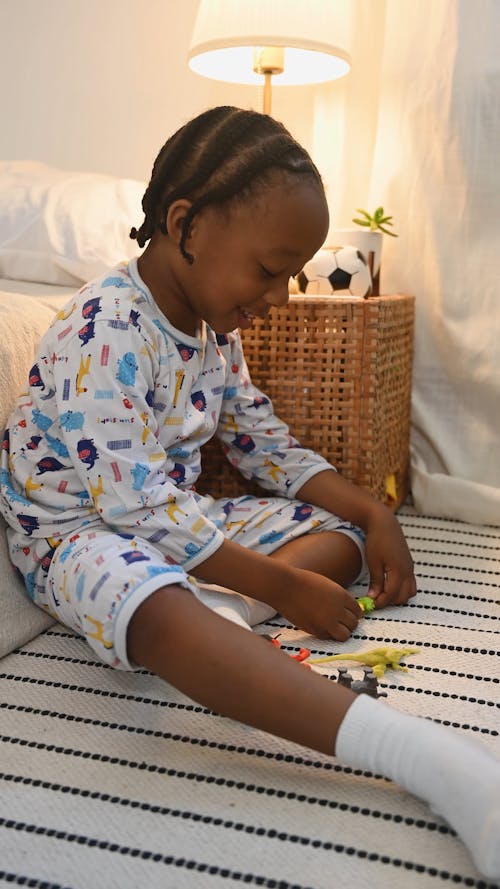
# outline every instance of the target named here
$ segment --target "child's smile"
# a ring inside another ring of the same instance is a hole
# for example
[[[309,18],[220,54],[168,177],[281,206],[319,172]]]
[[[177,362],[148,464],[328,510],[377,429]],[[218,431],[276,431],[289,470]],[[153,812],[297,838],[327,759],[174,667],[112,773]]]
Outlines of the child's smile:
[[[271,308],[285,306],[288,301],[288,281],[324,243],[328,227],[328,212],[324,194],[314,185],[283,180],[261,193],[221,209],[209,205],[195,216],[185,247],[194,258],[192,265],[187,262],[174,242],[175,226],[179,229],[184,215],[169,211],[170,226],[168,237],[157,233],[140,261],[140,272],[161,308],[174,326],[192,335],[198,329],[202,318],[218,333],[226,333],[238,327],[245,329],[250,327],[255,316],[264,317]],[[188,207],[188,202],[177,202]]]

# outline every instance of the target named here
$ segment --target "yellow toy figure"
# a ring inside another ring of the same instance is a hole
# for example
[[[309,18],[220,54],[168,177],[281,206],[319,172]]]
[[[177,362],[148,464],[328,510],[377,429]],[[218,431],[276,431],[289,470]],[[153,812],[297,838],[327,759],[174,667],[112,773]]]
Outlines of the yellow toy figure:
[[[403,648],[400,649],[387,647],[383,648],[374,649],[363,652],[356,652],[333,655],[315,659],[308,659],[306,664],[321,664],[336,661],[353,661],[371,667],[373,672],[377,678],[382,677],[388,668],[405,672],[407,672],[407,667],[403,666],[400,662],[402,658],[414,654],[419,653],[419,649]]]

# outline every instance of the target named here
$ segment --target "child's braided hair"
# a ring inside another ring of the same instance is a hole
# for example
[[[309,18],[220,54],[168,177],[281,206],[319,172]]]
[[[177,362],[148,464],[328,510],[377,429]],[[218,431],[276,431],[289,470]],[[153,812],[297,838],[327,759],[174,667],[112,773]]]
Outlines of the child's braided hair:
[[[192,119],[172,136],[161,149],[154,163],[151,178],[142,201],[145,220],[139,229],[131,228],[130,235],[142,248],[158,229],[167,235],[165,220],[170,205],[180,198],[189,199],[192,204],[184,220],[180,248],[182,255],[191,263],[194,258],[184,249],[192,220],[201,208],[209,204],[221,205],[233,198],[248,195],[256,185],[277,170],[296,176],[312,176],[322,190],[321,176],[308,154],[293,138],[283,125],[267,115],[230,106],[220,106],[209,110]]]

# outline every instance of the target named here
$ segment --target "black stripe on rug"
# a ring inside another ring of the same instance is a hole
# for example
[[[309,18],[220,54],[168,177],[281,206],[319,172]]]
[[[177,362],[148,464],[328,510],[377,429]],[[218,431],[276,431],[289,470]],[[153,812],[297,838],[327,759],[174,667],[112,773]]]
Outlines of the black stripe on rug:
[[[252,824],[222,818],[151,803],[136,799],[123,797],[85,788],[61,784],[25,776],[0,773],[0,780],[51,791],[108,803],[122,807],[128,807],[160,815],[205,823],[251,834],[258,834],[269,838],[295,842],[299,841],[305,845],[310,841],[310,837],[302,837],[282,831],[278,832],[274,829],[261,829]],[[411,827],[456,836],[456,832],[444,823],[440,824],[433,820],[418,819],[411,817],[349,804],[326,798],[317,797],[243,782],[228,782],[240,790],[293,801],[298,801],[302,804],[321,807]]]
[[[234,880],[240,880],[247,884],[263,886],[267,889],[306,889],[306,887],[252,873],[245,873],[190,859],[182,858],[136,847],[123,846],[118,843],[47,827],[40,825],[14,821],[0,818],[0,827],[18,831],[25,831],[33,835],[47,836],[68,843],[77,843],[80,847],[87,846],[145,861],[150,861],[172,867],[184,868]],[[477,880],[412,861],[368,851],[338,843],[330,843],[313,840],[308,844],[313,848],[320,848],[340,854],[356,857],[371,862],[380,863],[420,874],[427,874],[460,885],[472,886],[478,889],[495,889],[495,884],[490,884],[482,880]],[[281,836],[280,831],[275,831],[277,838]]]

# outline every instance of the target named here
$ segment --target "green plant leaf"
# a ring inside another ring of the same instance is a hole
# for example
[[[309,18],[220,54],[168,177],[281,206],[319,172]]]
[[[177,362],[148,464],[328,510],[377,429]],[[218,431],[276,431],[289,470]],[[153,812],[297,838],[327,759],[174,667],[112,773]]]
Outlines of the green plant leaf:
[[[397,237],[395,233],[387,230],[386,226],[393,226],[392,216],[384,216],[384,210],[382,206],[379,206],[372,215],[362,208],[357,208],[357,212],[360,213],[363,218],[356,217],[352,219],[352,222],[358,225],[369,228],[371,231],[375,231],[379,230],[386,234]]]
[[[356,211],[362,215],[363,216],[364,216],[367,221],[370,222],[372,221],[372,216],[365,210],[360,208],[356,208]]]

